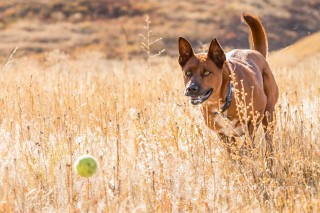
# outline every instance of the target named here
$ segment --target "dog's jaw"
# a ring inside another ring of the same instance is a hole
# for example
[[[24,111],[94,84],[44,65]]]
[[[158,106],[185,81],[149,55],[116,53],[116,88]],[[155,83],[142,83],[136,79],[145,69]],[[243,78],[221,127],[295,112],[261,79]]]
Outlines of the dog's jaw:
[[[213,89],[211,88],[206,91],[205,92],[203,95],[195,96],[190,96],[191,104],[196,105],[201,104],[208,99],[211,95],[213,91]]]

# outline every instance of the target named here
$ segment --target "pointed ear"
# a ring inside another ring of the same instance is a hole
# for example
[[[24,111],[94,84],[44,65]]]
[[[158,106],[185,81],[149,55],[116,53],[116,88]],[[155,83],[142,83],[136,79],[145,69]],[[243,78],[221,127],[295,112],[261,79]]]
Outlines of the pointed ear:
[[[190,43],[185,39],[183,37],[179,37],[179,42],[178,40],[179,46],[179,55],[180,53],[179,60],[179,64],[182,66],[184,66],[189,59],[193,56],[194,56],[194,53]]]
[[[226,61],[226,57],[225,54],[216,38],[213,38],[210,44],[209,50],[208,53],[208,57],[215,63],[218,68],[222,68],[225,61]]]

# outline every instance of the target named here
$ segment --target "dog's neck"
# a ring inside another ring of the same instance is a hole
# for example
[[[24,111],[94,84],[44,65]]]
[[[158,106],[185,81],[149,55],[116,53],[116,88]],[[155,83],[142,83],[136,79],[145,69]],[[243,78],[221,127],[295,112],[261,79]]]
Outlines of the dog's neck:
[[[228,95],[228,91],[230,84],[231,81],[230,74],[227,70],[223,70],[222,79],[222,83],[220,93],[220,97],[222,101],[225,101],[226,100]]]
[[[204,110],[210,110],[208,111],[215,114],[224,113],[227,111],[231,104],[232,98],[232,88],[231,84],[229,84],[227,92],[225,95],[219,98],[217,98],[217,101],[207,101],[202,104],[201,107]]]
[[[205,118],[209,115],[210,116],[215,116],[219,114],[221,114],[227,116],[227,111],[231,104],[232,96],[232,87],[230,78],[227,74],[223,74],[223,81],[220,90],[220,92],[218,92],[217,96],[212,98],[212,99],[205,102],[201,105],[201,109],[202,113]]]
[[[230,107],[232,99],[232,85],[230,81],[228,85],[227,94],[225,100],[225,102],[222,108],[221,109],[221,113],[223,113]]]

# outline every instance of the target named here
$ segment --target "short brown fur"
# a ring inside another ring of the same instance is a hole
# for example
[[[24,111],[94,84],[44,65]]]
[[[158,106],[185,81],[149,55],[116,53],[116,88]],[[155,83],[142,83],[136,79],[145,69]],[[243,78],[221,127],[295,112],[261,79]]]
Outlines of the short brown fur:
[[[201,104],[201,111],[207,126],[218,133],[223,137],[231,137],[240,136],[244,133],[235,131],[240,125],[239,116],[233,92],[231,104],[227,111],[223,117],[227,118],[232,122],[234,131],[230,134],[226,132],[227,128],[219,123],[217,116],[221,116],[220,110],[226,99],[228,90],[228,86],[231,81],[230,75],[233,73],[238,86],[242,84],[247,95],[245,99],[247,107],[253,101],[253,108],[255,113],[260,115],[257,123],[262,122],[265,128],[273,121],[275,105],[279,94],[277,84],[266,59],[268,48],[266,33],[258,17],[243,13],[242,18],[249,26],[253,43],[254,50],[244,49],[235,49],[225,54],[217,40],[213,38],[210,45],[208,53],[203,53],[195,54],[189,42],[180,36],[179,41],[179,62],[182,68],[186,90],[186,95],[190,96],[192,104]],[[255,127],[252,119],[248,123],[248,129],[251,136]],[[266,138],[270,141],[270,134],[272,131],[268,133]]]

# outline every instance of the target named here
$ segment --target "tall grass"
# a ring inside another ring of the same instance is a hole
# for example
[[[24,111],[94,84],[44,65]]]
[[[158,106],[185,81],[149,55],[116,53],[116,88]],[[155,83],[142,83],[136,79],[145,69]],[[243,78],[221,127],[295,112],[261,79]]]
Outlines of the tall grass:
[[[53,51],[47,55],[44,61],[40,62],[31,58],[21,59],[10,64],[0,74],[0,152],[1,159],[0,170],[0,209],[4,212],[92,211],[97,212],[217,212],[233,211],[246,212],[264,212],[275,211],[294,212],[319,211],[320,150],[319,137],[319,83],[316,77],[319,76],[319,62],[314,60],[312,66],[308,63],[295,68],[279,67],[273,69],[281,91],[281,96],[277,109],[277,121],[274,142],[274,164],[272,169],[274,177],[267,176],[263,170],[265,163],[264,146],[265,142],[261,129],[256,139],[257,152],[252,155],[239,155],[239,159],[231,159],[216,134],[206,127],[197,107],[193,107],[183,95],[182,75],[175,59],[165,58],[154,59],[150,74],[148,63],[137,60],[129,61],[128,71],[124,72],[124,62],[106,60],[101,53],[84,54],[74,58],[58,51]],[[89,197],[86,179],[77,176],[72,169],[72,164],[78,156],[87,153],[99,158],[99,168],[97,173],[89,179]]]

